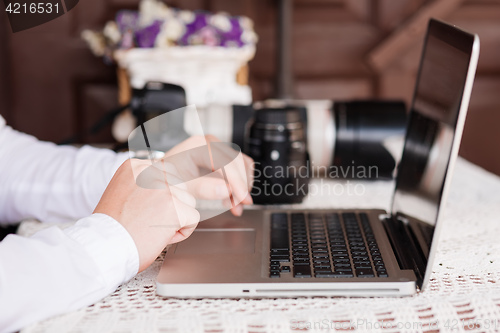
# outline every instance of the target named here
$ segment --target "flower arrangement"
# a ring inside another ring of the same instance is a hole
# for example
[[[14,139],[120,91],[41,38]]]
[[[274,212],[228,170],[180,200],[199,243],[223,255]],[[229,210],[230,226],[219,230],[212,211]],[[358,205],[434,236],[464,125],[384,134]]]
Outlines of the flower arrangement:
[[[95,55],[103,58],[106,63],[117,63],[119,104],[127,104],[130,100],[132,88],[140,89],[148,82],[155,81],[176,84],[184,88],[188,104],[195,104],[200,112],[210,104],[225,105],[239,104],[246,105],[252,103],[252,93],[248,81],[248,63],[254,56],[257,37],[253,29],[253,23],[249,18],[241,16],[231,16],[225,13],[211,13],[204,11],[190,11],[171,8],[158,0],[141,0],[138,11],[122,10],[117,13],[114,21],[108,21],[102,31],[84,30],[81,35]],[[132,113],[128,110],[116,117],[112,130],[113,136],[120,142],[125,142],[136,123]]]
[[[122,10],[118,12],[114,21],[109,21],[101,32],[86,30],[82,32],[82,37],[88,44],[95,55],[104,57],[109,60],[113,60],[113,54],[115,50],[126,50],[134,48],[164,48],[174,46],[203,46],[230,48],[238,48],[249,47],[254,49],[258,36],[254,33],[252,20],[243,16],[231,16],[222,12],[213,14],[205,11],[193,11],[181,10],[169,7],[161,1],[155,0],[141,0],[138,11]]]

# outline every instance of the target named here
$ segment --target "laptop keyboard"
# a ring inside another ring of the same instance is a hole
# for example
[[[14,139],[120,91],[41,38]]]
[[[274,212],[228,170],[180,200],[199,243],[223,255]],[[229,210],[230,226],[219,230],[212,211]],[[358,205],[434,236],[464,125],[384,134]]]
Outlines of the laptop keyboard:
[[[340,214],[334,213],[291,213],[272,213],[271,221],[270,278],[278,278],[285,274],[291,274],[296,278],[334,278],[373,277],[388,277],[387,271],[366,214],[344,213]]]

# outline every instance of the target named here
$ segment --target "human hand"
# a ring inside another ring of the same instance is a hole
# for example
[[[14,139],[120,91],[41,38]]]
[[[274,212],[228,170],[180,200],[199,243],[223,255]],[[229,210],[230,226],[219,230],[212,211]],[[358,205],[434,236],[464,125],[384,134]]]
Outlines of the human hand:
[[[205,136],[193,136],[179,144],[167,152],[164,158],[176,166],[179,171],[178,175],[186,184],[189,192],[198,199],[215,200],[224,200],[223,205],[229,209],[235,216],[241,216],[243,209],[243,205],[253,203],[250,193],[253,181],[253,160],[248,156],[236,150],[237,146],[221,142],[215,137],[211,135]]]
[[[144,170],[151,167],[151,161],[131,159],[124,162],[117,171],[108,185],[94,212],[106,214],[122,224],[132,237],[139,253],[140,272],[151,264],[168,244],[180,241],[188,237],[194,230],[200,218],[199,212],[194,208],[196,203],[195,199],[182,185],[173,187],[166,186],[166,177],[175,177],[176,170],[170,165],[164,164],[164,171],[155,173],[156,178],[148,177],[149,188],[138,186],[135,175],[141,175]]]
[[[253,161],[248,157],[219,142],[214,136],[191,137],[167,152],[164,158],[153,163],[148,160],[128,160],[120,167],[109,184],[94,212],[107,214],[123,225],[133,238],[138,250],[140,259],[140,272],[148,267],[156,258],[166,245],[178,242],[188,237],[194,230],[200,218],[199,212],[195,209],[196,201],[194,197],[211,200],[227,199],[229,193],[231,202],[227,203],[234,215],[242,215],[242,204],[251,204],[252,200],[249,194],[253,179]],[[225,175],[213,171],[223,166],[225,170]],[[210,150],[208,154],[207,143]]]

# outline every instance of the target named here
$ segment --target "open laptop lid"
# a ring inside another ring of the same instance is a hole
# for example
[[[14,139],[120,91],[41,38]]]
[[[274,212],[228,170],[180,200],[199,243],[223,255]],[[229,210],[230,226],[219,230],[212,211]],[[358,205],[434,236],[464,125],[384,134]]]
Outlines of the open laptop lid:
[[[393,217],[403,222],[410,235],[410,243],[419,244],[419,261],[414,260],[413,267],[419,277],[419,286],[424,288],[429,279],[440,229],[438,224],[440,208],[444,203],[451,178],[452,169],[457,156],[476,69],[479,52],[479,40],[477,35],[470,34],[450,25],[431,19],[427,30],[413,99],[409,115],[406,138],[402,157],[400,162],[391,212]]]

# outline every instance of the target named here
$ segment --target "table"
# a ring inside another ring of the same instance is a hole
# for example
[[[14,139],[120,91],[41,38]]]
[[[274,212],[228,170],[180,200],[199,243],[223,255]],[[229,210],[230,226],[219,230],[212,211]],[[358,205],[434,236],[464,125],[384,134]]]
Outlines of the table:
[[[392,332],[413,331],[439,332],[454,331],[481,332],[500,331],[500,178],[460,158],[456,166],[449,197],[443,213],[443,229],[430,283],[427,289],[411,297],[376,298],[314,297],[268,299],[172,299],[157,296],[155,292],[155,278],[161,265],[161,257],[153,265],[95,305],[29,326],[22,331],[26,333],[67,331],[84,332],[226,332],[289,332],[304,328],[308,332],[333,332],[337,327],[362,332]],[[343,208],[356,207],[389,209],[394,183],[385,181],[352,183],[330,180],[339,190],[357,184],[358,192],[351,195],[346,191],[341,195],[318,195],[308,197],[301,206]],[[40,227],[32,224],[20,228],[21,233],[28,234]],[[319,186],[323,180],[318,179],[313,182]]]

